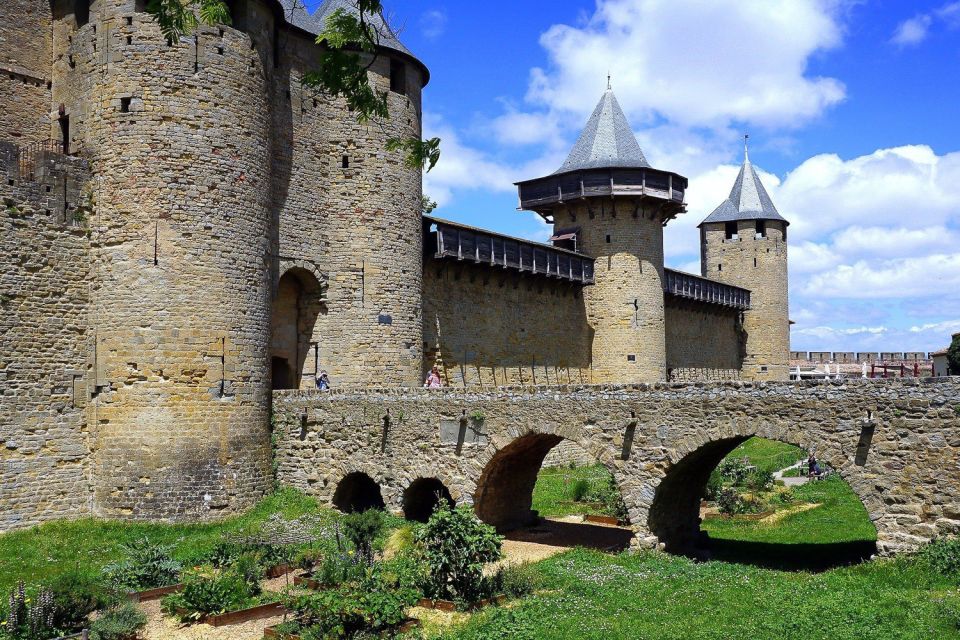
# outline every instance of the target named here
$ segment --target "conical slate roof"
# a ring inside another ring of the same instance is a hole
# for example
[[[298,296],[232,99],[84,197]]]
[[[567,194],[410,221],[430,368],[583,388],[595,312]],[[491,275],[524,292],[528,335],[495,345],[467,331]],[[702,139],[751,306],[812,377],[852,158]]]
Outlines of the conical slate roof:
[[[646,168],[650,167],[612,90],[608,89],[598,104],[565,162],[554,174],[586,169],[607,168]]]
[[[327,0],[312,14],[306,9],[304,0],[278,0],[283,9],[285,18],[288,23],[314,35],[319,35],[324,29],[327,17],[338,9],[343,9],[353,13],[357,12],[356,5],[348,0]],[[413,58],[419,62],[410,50],[406,48],[384,21],[380,15],[372,15],[367,17],[379,36],[379,44],[384,48],[402,53]]]
[[[740,220],[777,220],[789,224],[778,212],[752,164],[749,159],[749,155],[745,152],[745,159],[729,197],[706,218],[701,224],[728,222]]]

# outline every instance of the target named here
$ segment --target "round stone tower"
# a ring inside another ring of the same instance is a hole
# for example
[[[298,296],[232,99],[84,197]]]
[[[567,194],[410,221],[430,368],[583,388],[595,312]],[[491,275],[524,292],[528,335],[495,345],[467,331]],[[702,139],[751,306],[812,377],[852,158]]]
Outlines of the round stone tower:
[[[68,149],[89,158],[94,176],[83,223],[89,227],[92,255],[90,322],[95,336],[90,361],[88,420],[93,457],[93,511],[99,515],[154,519],[197,519],[243,509],[270,489],[269,390],[268,348],[270,335],[271,260],[270,113],[268,74],[274,63],[275,14],[266,2],[246,1],[246,11],[256,14],[255,28],[205,27],[177,42],[167,42],[139,0],[55,0],[53,104]]]
[[[701,238],[701,269],[703,277],[751,290],[750,307],[743,315],[742,377],[752,380],[789,380],[789,339],[787,248],[787,230],[789,223],[778,212],[749,159],[746,152],[744,162],[729,197],[700,224]]]
[[[564,238],[569,247],[595,258],[595,284],[583,290],[588,320],[593,331],[592,350],[593,382],[637,383],[663,381],[666,377],[663,227],[683,210],[687,179],[677,174],[654,169],[649,165],[612,90],[607,89],[566,161],[557,172],[544,178],[518,183],[522,209],[536,211],[554,226],[554,238]]]

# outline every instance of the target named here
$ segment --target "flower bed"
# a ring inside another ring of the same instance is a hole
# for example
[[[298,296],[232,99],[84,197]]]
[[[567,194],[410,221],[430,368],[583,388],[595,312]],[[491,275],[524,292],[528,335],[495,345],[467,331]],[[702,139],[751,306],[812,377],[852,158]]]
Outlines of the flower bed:
[[[229,625],[240,624],[251,621],[274,617],[288,613],[280,602],[273,602],[245,609],[217,615],[212,615],[202,619],[200,621],[215,627],[227,626]]]
[[[423,598],[418,601],[416,606],[423,608],[451,612],[455,611],[459,608],[465,611],[474,611],[490,605],[498,605],[504,603],[507,599],[506,595],[501,594],[488,598],[483,598],[479,600],[459,606],[456,602],[448,600]]]
[[[179,583],[173,585],[140,591],[131,591],[127,592],[127,598],[133,602],[145,602],[159,599],[165,596],[182,591],[184,584]]]
[[[289,632],[282,629],[283,625],[275,625],[264,629],[263,640],[301,640],[301,637],[295,632]],[[385,630],[385,633],[393,632],[398,633],[404,633],[421,626],[421,621],[415,618],[407,618],[397,625]],[[295,627],[296,623],[286,623],[292,627]]]

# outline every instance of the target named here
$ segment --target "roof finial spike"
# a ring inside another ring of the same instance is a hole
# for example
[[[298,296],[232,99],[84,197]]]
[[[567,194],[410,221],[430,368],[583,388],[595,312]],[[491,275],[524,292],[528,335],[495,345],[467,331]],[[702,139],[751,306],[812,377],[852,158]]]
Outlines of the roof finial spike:
[[[607,85],[607,89],[608,91],[612,90],[612,78],[611,73],[608,69],[607,81],[608,79]]]
[[[749,163],[749,134],[744,134],[744,157],[745,163]]]

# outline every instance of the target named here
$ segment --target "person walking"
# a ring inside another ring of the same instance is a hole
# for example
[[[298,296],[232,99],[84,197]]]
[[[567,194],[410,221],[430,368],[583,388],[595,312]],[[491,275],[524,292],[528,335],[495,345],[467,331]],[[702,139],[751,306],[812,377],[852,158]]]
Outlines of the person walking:
[[[330,389],[330,381],[328,375],[326,371],[322,371],[318,377],[316,382],[318,390],[325,391]]]

